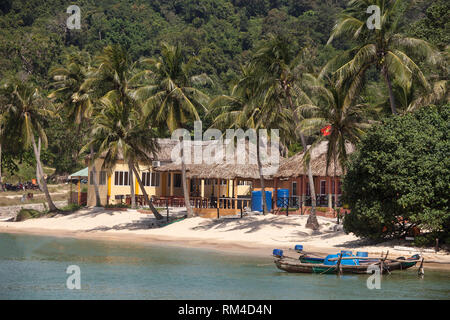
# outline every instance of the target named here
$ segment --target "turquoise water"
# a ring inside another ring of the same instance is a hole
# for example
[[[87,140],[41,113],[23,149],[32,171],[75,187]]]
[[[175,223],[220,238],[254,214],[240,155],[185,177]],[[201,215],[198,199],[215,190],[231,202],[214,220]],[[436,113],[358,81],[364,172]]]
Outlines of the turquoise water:
[[[239,255],[233,255],[198,249],[189,249],[129,243],[83,240],[25,235],[0,234],[0,299],[193,299],[197,300],[212,299],[393,299],[450,299],[450,272],[425,270],[425,277],[421,279],[417,277],[417,269],[394,273],[389,276],[383,276],[380,290],[369,290],[366,286],[367,275],[341,276],[329,275],[289,274],[276,269],[269,254],[267,258],[258,258]],[[81,270],[81,290],[68,290],[65,282],[69,276],[66,272],[68,265],[78,265]]]

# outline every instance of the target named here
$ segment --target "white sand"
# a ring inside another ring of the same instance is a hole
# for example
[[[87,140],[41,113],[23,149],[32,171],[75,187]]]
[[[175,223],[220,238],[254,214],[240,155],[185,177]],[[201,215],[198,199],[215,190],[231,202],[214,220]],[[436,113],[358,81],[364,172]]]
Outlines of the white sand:
[[[305,227],[307,216],[276,216],[271,214],[267,215],[248,216],[241,219],[212,219],[196,218],[186,219],[161,228],[155,228],[157,222],[153,215],[142,214],[135,211],[109,211],[102,209],[86,209],[70,215],[51,218],[32,219],[22,222],[0,222],[0,232],[21,233],[29,233],[88,238],[98,238],[116,240],[153,242],[158,241],[163,244],[200,247],[210,247],[221,250],[234,251],[243,251],[247,253],[269,256],[274,248],[284,249],[287,253],[296,244],[303,244],[306,252],[323,253],[335,253],[341,250],[366,251],[373,255],[378,255],[389,250],[391,256],[408,256],[414,252],[397,251],[392,248],[399,243],[384,243],[380,245],[365,246],[363,242],[352,234],[346,234],[342,231],[335,231],[337,226],[334,219],[319,217],[320,230],[315,232]],[[437,254],[424,253],[426,259],[446,261],[450,261],[450,255],[441,252]]]

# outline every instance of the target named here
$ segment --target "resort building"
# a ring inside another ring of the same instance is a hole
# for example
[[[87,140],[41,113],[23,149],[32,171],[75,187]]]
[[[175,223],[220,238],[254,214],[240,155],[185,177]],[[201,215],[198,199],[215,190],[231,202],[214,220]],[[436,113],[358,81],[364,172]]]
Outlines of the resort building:
[[[202,163],[192,164],[196,152],[210,152],[213,141],[201,141],[198,149],[192,148],[190,162],[186,163],[187,184],[190,194],[191,205],[196,213],[204,215],[211,215],[216,214],[216,207],[220,208],[220,214],[234,214],[247,207],[251,206],[252,191],[261,190],[258,166],[254,163],[248,164],[227,163],[207,164]],[[184,206],[182,183],[181,165],[173,155],[177,152],[178,141],[167,139],[159,139],[160,150],[156,154],[152,163],[140,163],[138,170],[146,191],[155,206]],[[307,172],[303,164],[303,154],[301,153],[287,159],[280,156],[279,168],[272,174],[265,177],[265,185],[266,191],[271,191],[273,196],[273,210],[277,212],[277,189],[289,189],[289,206],[298,208],[303,213],[307,213],[308,208],[311,204]],[[136,178],[131,179],[128,166],[120,155],[116,164],[109,170],[103,169],[104,154],[94,161],[99,187],[99,194],[102,205],[111,205],[131,202],[130,189],[130,183],[134,184],[137,204],[144,205],[144,199]],[[327,175],[326,164],[326,142],[320,145],[311,152],[311,163],[317,197],[317,205],[328,208],[333,206],[334,193],[338,193],[338,204],[341,191],[339,178],[343,172],[339,166],[334,171],[334,163],[330,164]],[[95,206],[95,190],[93,182],[94,169],[89,165],[87,206]]]

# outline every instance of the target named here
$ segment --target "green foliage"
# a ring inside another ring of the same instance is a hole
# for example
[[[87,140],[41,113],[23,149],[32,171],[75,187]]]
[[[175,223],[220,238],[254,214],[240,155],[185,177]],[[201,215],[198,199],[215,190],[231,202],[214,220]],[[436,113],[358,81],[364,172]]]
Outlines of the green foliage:
[[[343,183],[343,200],[350,205],[351,213],[346,216],[344,226],[346,232],[352,232],[359,236],[377,239],[404,236],[412,227],[417,226],[424,232],[435,232],[445,234],[448,238],[450,227],[450,212],[449,208],[450,190],[450,141],[448,137],[450,126],[450,104],[439,107],[424,107],[413,113],[398,117],[387,119],[367,133],[353,156]]]
[[[31,209],[26,209],[22,208],[17,215],[15,219],[16,222],[26,221],[24,220],[39,218],[45,215],[47,213]]]

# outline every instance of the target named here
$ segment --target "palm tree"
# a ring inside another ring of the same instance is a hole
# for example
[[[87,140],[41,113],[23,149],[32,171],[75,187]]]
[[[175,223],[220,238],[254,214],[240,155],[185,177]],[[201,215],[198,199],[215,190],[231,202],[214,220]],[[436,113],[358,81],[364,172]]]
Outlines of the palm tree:
[[[154,138],[152,129],[146,117],[142,113],[142,105],[136,98],[136,90],[141,87],[148,71],[141,71],[136,68],[137,64],[132,62],[126,50],[118,45],[111,45],[104,48],[102,53],[96,58],[98,66],[89,73],[87,78],[80,88],[93,101],[95,114],[93,130],[103,134],[93,136],[95,137],[87,144],[91,146],[95,144],[100,145],[99,153],[103,150],[108,150],[105,140],[109,134],[110,143],[114,148],[121,147],[134,147],[139,149],[123,151],[124,159],[128,160],[130,177],[135,173],[140,186],[143,191],[145,200],[157,219],[163,218],[152,204],[139,176],[135,172],[136,161],[142,160],[151,162],[151,157],[142,155],[148,150],[152,155],[157,149],[157,142]],[[140,134],[150,139],[144,139],[138,144],[129,140],[131,133],[141,129]],[[110,166],[117,157],[118,150],[113,149],[112,158],[105,158],[106,166]],[[130,187],[132,207],[135,207],[135,196],[133,180],[131,180]],[[137,114],[141,117],[142,125],[136,125]],[[108,121],[105,117],[105,113],[112,117]],[[83,95],[75,98],[83,101]],[[144,123],[147,127],[141,127]]]
[[[0,124],[3,128],[3,134],[7,133],[9,137],[13,136],[20,137],[24,147],[32,146],[35,156],[39,183],[45,195],[49,207],[49,211],[53,212],[58,210],[54,204],[49,193],[40,157],[40,152],[41,142],[47,147],[47,137],[44,130],[44,125],[46,118],[55,116],[54,110],[52,110],[53,106],[44,99],[37,88],[27,83],[14,79],[6,83],[2,88],[2,93],[7,96],[8,103],[4,113],[1,119],[2,123]],[[2,141],[6,138],[2,136]],[[35,141],[38,136],[38,142]]]
[[[371,66],[375,65],[384,79],[388,89],[391,111],[394,115],[398,114],[392,83],[393,79],[403,87],[409,87],[414,77],[427,91],[431,88],[421,70],[411,56],[421,56],[426,58],[428,62],[435,63],[439,58],[439,54],[427,41],[406,36],[398,32],[399,21],[404,12],[404,1],[400,0],[350,0],[347,8],[338,20],[329,39],[328,43],[343,35],[350,35],[359,44],[345,53],[351,59],[336,70],[335,74],[339,80],[338,87],[349,79],[356,77],[362,77]],[[377,5],[381,11],[381,29],[369,30],[366,26],[367,15],[366,10],[371,5]],[[331,68],[337,59],[332,59],[324,70],[325,72]]]
[[[180,46],[172,46],[162,42],[161,47],[161,56],[157,59],[143,59],[141,63],[150,65],[149,73],[152,85],[144,86],[136,90],[135,97],[139,100],[144,102],[144,107],[145,115],[154,118],[159,125],[167,125],[170,132],[185,127],[188,122],[194,120],[200,120],[199,111],[206,111],[205,105],[209,99],[205,94],[193,86],[204,83],[211,80],[205,75],[191,75],[193,64],[195,59],[191,58],[186,62]],[[189,189],[187,188],[186,167],[184,156],[183,143],[181,143],[181,156],[182,184],[184,196],[188,217],[193,217],[193,212],[190,204]]]
[[[150,163],[155,155],[159,148],[154,132],[150,127],[148,118],[143,118],[139,109],[129,109],[120,103],[120,99],[116,92],[111,92],[100,99],[101,109],[94,119],[90,142],[83,148],[86,149],[93,144],[99,145],[98,154],[104,154],[104,161],[102,167],[110,172],[122,154],[124,162],[128,164],[129,170],[129,176],[130,190],[132,197],[132,207],[135,208],[133,174],[134,174],[143,193],[145,200],[149,205],[157,219],[163,218],[154,207],[149,198],[138,172],[136,166],[139,162]]]
[[[330,129],[328,133],[321,135],[315,141],[307,153],[306,158],[310,158],[312,149],[323,141],[327,141],[326,168],[326,176],[332,161],[334,169],[333,179],[335,183],[334,191],[335,195],[334,208],[336,210],[337,192],[336,173],[338,163],[344,172],[348,160],[349,144],[355,145],[363,134],[370,124],[367,118],[368,105],[355,103],[357,99],[357,95],[352,91],[347,88],[338,88],[333,84],[325,85],[317,80],[310,88],[314,102],[307,104],[299,105],[298,112],[303,114],[303,119],[301,123],[302,130],[306,133],[317,133],[322,129],[327,127]]]
[[[53,85],[56,89],[50,93],[48,97],[61,102],[71,121],[76,124],[78,133],[80,132],[81,127],[85,122],[89,123],[93,113],[93,104],[89,94],[81,89],[82,86],[86,80],[89,72],[91,72],[91,58],[88,52],[78,52],[74,51],[66,54],[66,66],[51,69],[50,74],[54,80]],[[93,174],[93,181],[96,203],[96,207],[100,207],[101,203],[98,184],[96,168],[93,162],[94,156],[94,146],[90,145],[90,158]]]
[[[310,102],[309,98],[302,89],[302,85],[305,79],[309,79],[313,76],[307,72],[312,68],[307,68],[308,62],[304,57],[305,49],[295,56],[291,46],[286,38],[280,37],[270,36],[268,40],[263,43],[252,59],[251,64],[261,80],[259,88],[263,93],[264,97],[264,104],[268,106],[281,106],[290,109],[294,120],[289,122],[295,127],[291,142],[296,142],[300,139],[304,152],[308,151],[307,139],[299,127],[301,119],[296,111],[297,107],[301,101],[305,101]],[[311,211],[306,226],[314,230],[319,229],[319,224],[317,219],[315,210],[316,206],[316,200],[313,176],[309,160],[306,164],[311,193],[312,203]]]
[[[255,72],[252,66],[247,66],[242,68],[242,77],[232,89],[231,95],[222,95],[217,97],[211,102],[211,106],[209,114],[214,118],[212,127],[226,128],[247,129],[254,129],[257,134],[256,136],[257,162],[262,192],[262,202],[263,214],[267,213],[265,186],[263,171],[260,152],[260,142],[259,129],[279,129],[282,134],[280,138],[283,142],[291,132],[291,126],[290,126],[292,115],[290,111],[279,104],[274,107],[264,102],[264,97],[259,95],[262,91],[257,88],[261,85],[259,74]]]

